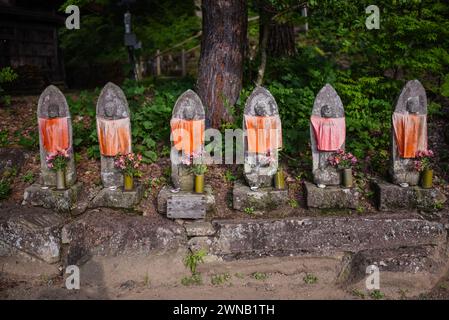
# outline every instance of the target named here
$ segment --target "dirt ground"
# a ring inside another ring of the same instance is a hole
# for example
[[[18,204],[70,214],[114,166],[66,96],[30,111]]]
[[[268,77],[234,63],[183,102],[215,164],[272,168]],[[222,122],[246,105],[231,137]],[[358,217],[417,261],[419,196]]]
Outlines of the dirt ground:
[[[0,299],[219,299],[227,300],[240,299],[389,299],[449,299],[449,276],[440,279],[435,275],[423,272],[414,274],[385,272],[380,274],[380,291],[376,295],[366,289],[364,278],[354,283],[346,281],[342,276],[344,268],[343,255],[337,255],[330,257],[290,257],[278,258],[272,257],[228,262],[222,261],[206,261],[198,266],[197,270],[202,280],[201,284],[187,285],[182,283],[182,279],[191,275],[190,271],[183,265],[184,250],[148,257],[94,257],[80,267],[80,290],[66,290],[64,276],[57,266],[44,266],[38,261],[25,263],[15,258],[1,259],[2,271],[0,278]]]

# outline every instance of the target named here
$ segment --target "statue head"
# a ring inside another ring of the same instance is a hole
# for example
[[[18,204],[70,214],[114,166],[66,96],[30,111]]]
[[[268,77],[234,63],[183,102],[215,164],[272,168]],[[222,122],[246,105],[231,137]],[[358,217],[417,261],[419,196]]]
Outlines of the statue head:
[[[48,107],[48,114],[49,118],[55,118],[59,117],[59,106],[56,104],[50,104]]]
[[[195,109],[192,103],[187,103],[189,104],[186,104],[183,110],[183,115],[184,119],[189,120],[193,120],[195,115]]]
[[[332,110],[330,106],[326,104],[321,107],[321,117],[326,118],[331,118],[332,116]]]
[[[419,102],[419,96],[415,96],[407,99],[406,106],[406,110],[410,113],[415,114],[419,112],[420,103]]]
[[[269,105],[264,101],[258,101],[255,106],[254,109],[256,116],[266,116],[267,114],[267,110],[269,109]]]
[[[114,117],[114,116],[116,112],[115,104],[111,101],[109,101],[105,103],[104,110],[105,116],[110,118]]]

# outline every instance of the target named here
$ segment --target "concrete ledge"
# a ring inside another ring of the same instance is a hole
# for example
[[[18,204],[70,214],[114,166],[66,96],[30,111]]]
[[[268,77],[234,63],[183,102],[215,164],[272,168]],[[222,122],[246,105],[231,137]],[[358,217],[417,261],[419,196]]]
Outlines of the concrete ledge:
[[[430,210],[435,209],[446,202],[446,197],[441,192],[434,188],[430,189],[424,189],[417,186],[404,188],[394,184],[383,181],[374,181],[373,184],[375,192],[378,209],[382,211],[391,211],[397,209],[419,209]]]
[[[359,206],[359,202],[360,192],[355,188],[343,188],[339,186],[328,186],[325,188],[318,188],[315,184],[305,181],[304,184],[307,202],[307,206],[310,208],[329,209],[355,209]]]
[[[106,212],[99,210],[92,210],[83,215],[81,218],[66,225],[62,230],[62,243],[67,245],[67,264],[76,264],[84,258],[93,255],[110,256],[126,255],[131,256],[138,255],[147,256],[159,251],[164,251],[180,247],[186,246],[187,238],[183,227],[176,223],[159,217],[149,217],[134,215],[127,215],[117,212]]]
[[[48,263],[57,263],[60,259],[60,254],[61,230],[64,220],[60,215],[49,210],[41,208],[36,208],[31,211],[30,210],[24,211],[20,206],[12,209],[0,210],[0,241],[3,243],[1,252],[5,255],[15,255],[16,250],[20,251],[40,259]]]
[[[39,206],[50,209],[53,209],[59,212],[68,213],[74,208],[82,190],[82,184],[83,183],[79,182],[65,190],[57,190],[53,187],[49,187],[48,189],[42,189],[43,186],[39,184],[34,184],[29,187],[25,189],[24,196],[23,205]]]
[[[280,190],[272,188],[260,188],[254,191],[251,190],[250,187],[240,182],[235,182],[233,189],[233,209],[242,211],[246,208],[251,207],[256,210],[271,210],[287,204],[288,200],[288,189]]]
[[[373,249],[397,248],[401,247],[427,245],[436,246],[446,242],[447,232],[443,224],[410,218],[383,218],[374,216],[369,218],[351,217],[323,217],[286,219],[278,220],[254,220],[238,221],[226,220],[213,222],[214,226],[218,231],[211,248],[211,253],[226,258],[248,258],[262,256],[280,256],[312,254],[317,255],[325,255],[340,252],[358,252],[362,250]]]
[[[123,188],[117,188],[116,190],[112,190],[108,188],[103,188],[93,199],[89,206],[91,208],[105,207],[112,208],[133,209],[141,200],[144,194],[142,185],[137,184],[133,191],[124,191]]]

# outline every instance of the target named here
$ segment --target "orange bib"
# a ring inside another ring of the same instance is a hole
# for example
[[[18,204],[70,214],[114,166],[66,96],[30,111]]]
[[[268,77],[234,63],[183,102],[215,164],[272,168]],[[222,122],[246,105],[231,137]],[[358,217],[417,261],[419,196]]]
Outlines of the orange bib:
[[[426,115],[403,114],[394,112],[392,118],[395,138],[399,153],[402,158],[415,158],[418,151],[423,151],[427,150],[427,122]]]
[[[104,156],[115,156],[119,154],[126,154],[131,153],[130,119],[128,118],[121,119],[115,120],[109,120],[97,117],[97,128],[100,150],[101,154]]]
[[[41,139],[43,146],[47,153],[55,153],[61,150],[66,150],[70,147],[69,134],[68,121],[68,117],[63,117],[61,118],[39,118],[39,124]]]
[[[204,143],[205,120],[188,120],[172,118],[171,122],[171,129],[172,139],[174,146],[177,150],[182,152],[187,155],[191,155],[195,152],[200,152]]]
[[[325,118],[317,116],[312,115],[311,120],[312,128],[314,133],[317,146],[317,150],[322,151],[335,151],[341,148],[345,140],[345,117],[337,118]]]
[[[245,115],[244,118],[246,129],[248,145],[248,151],[253,153],[266,154],[275,150],[280,150],[282,147],[282,128],[279,116],[270,116],[266,117],[258,116],[251,116]]]

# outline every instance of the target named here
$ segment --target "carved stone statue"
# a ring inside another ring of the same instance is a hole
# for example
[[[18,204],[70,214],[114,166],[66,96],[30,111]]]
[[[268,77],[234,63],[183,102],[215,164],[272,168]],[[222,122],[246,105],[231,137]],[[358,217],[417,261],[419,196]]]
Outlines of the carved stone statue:
[[[39,128],[40,160],[41,164],[41,183],[45,186],[56,186],[56,172],[48,168],[46,161],[47,155],[52,154],[64,150],[68,152],[69,158],[65,173],[67,186],[73,185],[76,181],[76,175],[73,151],[72,129],[71,118],[67,102],[63,94],[57,87],[50,85],[44,90],[39,99],[37,112]]]
[[[261,187],[271,187],[273,183],[273,177],[277,170],[278,166],[278,153],[282,146],[282,130],[277,103],[269,91],[262,87],[256,87],[245,104],[243,126],[245,133],[244,145],[245,149],[244,172],[245,178],[251,189],[255,190]]]
[[[123,186],[123,175],[120,169],[116,168],[114,164],[115,157],[119,154],[127,154],[132,152],[131,139],[131,133],[130,114],[128,104],[125,96],[122,90],[114,84],[109,82],[105,86],[101,92],[98,100],[96,109],[97,115],[97,130],[101,156],[101,178],[103,186],[113,188]]]
[[[331,85],[326,84],[319,92],[314,102],[311,119],[310,130],[313,164],[313,174],[314,182],[318,187],[323,188],[328,185],[340,185],[341,181],[341,175],[336,168],[331,166],[328,160],[331,155],[339,149],[344,150],[345,146],[345,117],[343,105],[340,98]]]
[[[425,91],[421,83],[417,80],[413,80],[406,83],[397,100],[394,112],[392,116],[392,143],[390,173],[393,183],[398,184],[404,187],[417,185],[419,181],[419,172],[415,170],[413,166],[417,151],[427,151],[427,99]]]
[[[172,170],[171,175],[174,188],[173,192],[181,191],[193,191],[194,183],[194,177],[190,169],[194,156],[203,153],[204,147],[205,113],[203,105],[197,94],[191,90],[188,90],[180,96],[176,102],[172,113],[171,126],[171,138],[172,142],[171,157]]]

